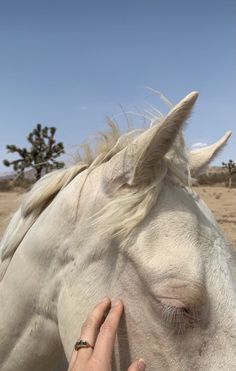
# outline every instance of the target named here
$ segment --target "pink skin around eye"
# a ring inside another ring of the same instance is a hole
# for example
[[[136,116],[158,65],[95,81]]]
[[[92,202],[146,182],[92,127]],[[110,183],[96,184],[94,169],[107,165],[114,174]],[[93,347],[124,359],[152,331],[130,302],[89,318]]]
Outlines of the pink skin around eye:
[[[179,300],[175,298],[161,297],[160,300],[161,303],[165,305],[177,308],[186,308],[186,305],[182,302]]]

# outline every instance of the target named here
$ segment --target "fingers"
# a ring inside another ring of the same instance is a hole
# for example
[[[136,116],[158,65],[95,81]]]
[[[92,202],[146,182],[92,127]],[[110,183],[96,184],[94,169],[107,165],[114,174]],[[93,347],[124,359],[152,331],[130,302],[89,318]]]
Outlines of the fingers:
[[[102,355],[106,354],[106,360],[110,363],[112,359],[112,356],[115,340],[117,330],[119,323],[123,310],[123,303],[119,300],[113,305],[112,305],[111,309],[106,319],[101,327],[97,338],[96,345],[94,349],[93,356],[98,360],[103,361],[101,357]]]
[[[141,357],[140,359],[135,361],[129,366],[128,371],[144,371],[146,367],[144,360]]]
[[[119,300],[114,304],[112,306],[104,322],[103,321],[105,312],[110,308],[111,302],[109,298],[104,298],[93,310],[88,317],[82,327],[81,332],[80,339],[88,342],[94,349],[90,347],[88,348],[81,348],[77,351],[73,351],[68,371],[84,370],[89,368],[99,370],[111,370],[112,355],[117,331],[119,323],[123,310],[123,303]],[[142,358],[133,362],[128,369],[128,371],[145,371],[145,364]]]
[[[92,312],[91,312],[82,326],[81,332],[80,339],[85,340],[91,345],[94,347],[100,327],[104,319],[104,314],[107,309],[109,309],[111,302],[109,298],[105,297],[98,305],[96,305]],[[92,349],[90,348],[85,348],[88,349]]]
[[[82,326],[81,331],[80,339],[87,341],[92,347],[94,347],[99,330],[102,323],[104,319],[104,315],[105,311],[109,309],[111,304],[110,298],[105,297],[100,303],[96,305],[92,312],[91,312]],[[82,348],[77,351],[73,350],[72,356],[71,357],[68,371],[72,370],[75,363],[79,362],[83,364],[89,359],[94,349],[90,347],[88,348]]]
[[[77,350],[76,352],[74,348],[70,359],[70,360],[68,368],[68,371],[72,371],[73,369],[73,367],[76,361],[78,353],[77,355]]]

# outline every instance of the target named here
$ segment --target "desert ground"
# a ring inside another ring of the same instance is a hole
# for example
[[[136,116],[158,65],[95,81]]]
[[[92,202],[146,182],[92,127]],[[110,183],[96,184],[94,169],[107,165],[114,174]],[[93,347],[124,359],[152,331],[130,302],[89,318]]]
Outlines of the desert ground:
[[[199,187],[195,187],[194,189],[207,204],[212,211],[216,218],[223,232],[228,240],[235,249],[236,247],[236,188],[229,189],[225,187],[217,186],[203,186]],[[9,221],[11,216],[16,209],[20,202],[23,196],[23,192],[15,191],[13,192],[0,192],[0,236],[2,235]]]
[[[5,192],[0,192],[0,239],[2,235],[9,222],[11,217],[16,210],[21,201],[22,198],[24,193],[15,191],[13,192],[9,192],[3,191]]]
[[[225,187],[215,186],[202,186],[200,187],[195,187],[195,190],[206,203],[213,213],[219,225],[225,236],[232,246],[236,249],[236,188],[229,189]]]

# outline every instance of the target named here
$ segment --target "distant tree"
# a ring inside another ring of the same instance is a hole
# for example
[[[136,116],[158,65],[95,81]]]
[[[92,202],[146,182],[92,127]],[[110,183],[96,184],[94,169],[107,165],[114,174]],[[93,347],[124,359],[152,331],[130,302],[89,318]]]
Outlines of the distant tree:
[[[37,124],[35,129],[31,132],[29,134],[27,138],[31,145],[30,149],[24,148],[20,148],[15,145],[7,145],[6,148],[9,153],[18,153],[21,158],[13,161],[5,160],[3,162],[6,167],[13,166],[13,170],[17,173],[18,176],[24,176],[25,169],[30,168],[34,169],[35,173],[36,181],[44,174],[49,172],[54,169],[58,169],[64,167],[64,163],[56,161],[59,156],[64,153],[64,146],[62,142],[56,143],[54,138],[56,130],[56,127],[44,127],[40,124]]]
[[[236,165],[233,160],[230,159],[227,163],[222,162],[222,165],[223,167],[228,169],[229,175],[229,179],[228,184],[229,188],[231,188],[232,182],[232,176],[235,172],[236,174]]]

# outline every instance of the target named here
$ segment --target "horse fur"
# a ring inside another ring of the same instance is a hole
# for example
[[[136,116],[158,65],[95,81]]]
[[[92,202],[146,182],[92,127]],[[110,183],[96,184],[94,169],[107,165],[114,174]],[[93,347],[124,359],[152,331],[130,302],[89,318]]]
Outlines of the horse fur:
[[[191,111],[198,94],[193,92],[172,108],[166,118],[154,117],[150,129],[141,132],[136,130],[123,135],[110,121],[112,130],[98,146],[94,156],[90,150],[86,150],[86,156],[72,167],[49,174],[36,183],[13,218],[1,242],[0,289],[0,362],[2,371],[31,371],[52,371],[65,352],[68,360],[83,321],[91,307],[103,296],[121,297],[125,304],[125,316],[121,322],[115,349],[114,368],[119,371],[127,369],[129,363],[134,357],[142,356],[147,360],[149,371],[187,371],[191,369],[212,371],[233,369],[236,362],[236,340],[235,295],[236,257],[225,241],[209,209],[189,187],[191,182],[190,168],[198,167],[184,144],[182,129]],[[213,151],[203,150],[201,164],[209,163]],[[221,140],[215,145],[214,154],[225,144],[226,140]]]

